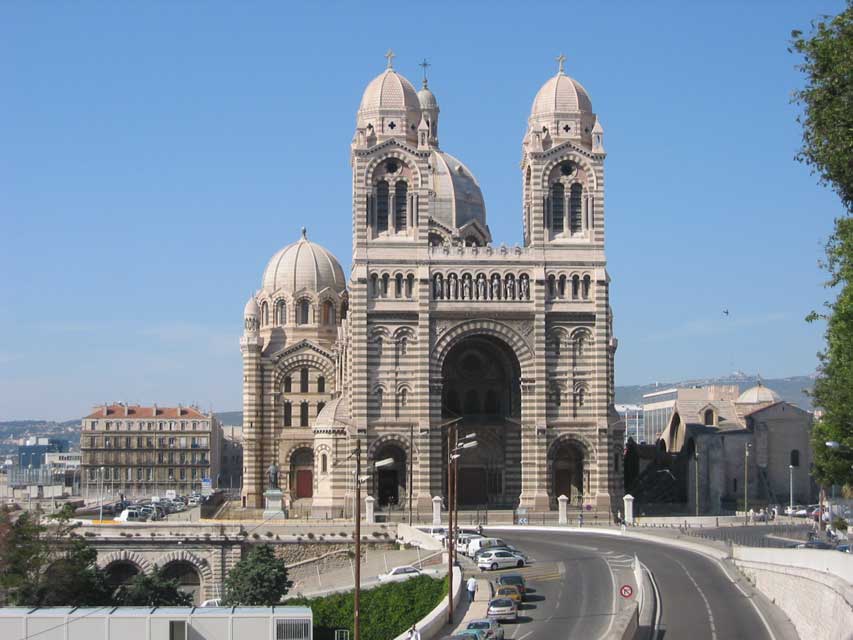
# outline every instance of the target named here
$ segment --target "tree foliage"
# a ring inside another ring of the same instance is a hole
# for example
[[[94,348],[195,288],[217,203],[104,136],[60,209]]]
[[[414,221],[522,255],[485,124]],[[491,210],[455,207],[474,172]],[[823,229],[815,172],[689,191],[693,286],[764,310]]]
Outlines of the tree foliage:
[[[806,76],[806,86],[795,93],[795,100],[802,106],[803,146],[797,158],[809,166],[839,195],[848,215],[836,220],[834,231],[827,243],[825,267],[829,274],[827,287],[837,292],[836,300],[826,305],[826,314],[810,314],[809,321],[823,319],[827,322],[825,350],[819,354],[819,373],[813,393],[815,404],[823,413],[814,426],[812,443],[815,463],[814,476],[823,484],[853,484],[853,342],[853,220],[848,216],[853,210],[853,0],[848,0],[846,9],[837,16],[825,18],[813,24],[812,34],[805,35],[800,31],[792,31],[792,48],[803,56],[802,70]],[[829,441],[839,442],[841,447],[833,450],[825,445]]]
[[[231,606],[237,605],[248,606],[272,606],[280,603],[281,599],[287,592],[292,584],[289,579],[284,561],[276,556],[274,547],[266,544],[252,546],[246,557],[241,559],[228,574],[225,583],[224,603]]]
[[[64,508],[47,523],[42,523],[37,515],[25,511],[12,523],[6,513],[0,526],[0,585],[4,590],[9,604],[20,606],[102,606],[110,604],[112,594],[103,571],[96,566],[97,552],[84,540],[72,535],[75,527],[69,520],[72,511]]]
[[[178,581],[166,578],[163,570],[156,565],[150,573],[140,573],[134,576],[126,585],[121,585],[115,595],[115,604],[119,606],[143,606],[147,607],[166,606],[188,606],[192,604],[192,596],[187,593],[180,591]]]

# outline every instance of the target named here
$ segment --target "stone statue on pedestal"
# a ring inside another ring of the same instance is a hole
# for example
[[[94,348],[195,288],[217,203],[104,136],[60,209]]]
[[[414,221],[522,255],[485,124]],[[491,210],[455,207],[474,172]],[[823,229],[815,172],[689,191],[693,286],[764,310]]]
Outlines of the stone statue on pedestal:
[[[279,489],[279,470],[275,462],[272,462],[268,468],[269,489]]]

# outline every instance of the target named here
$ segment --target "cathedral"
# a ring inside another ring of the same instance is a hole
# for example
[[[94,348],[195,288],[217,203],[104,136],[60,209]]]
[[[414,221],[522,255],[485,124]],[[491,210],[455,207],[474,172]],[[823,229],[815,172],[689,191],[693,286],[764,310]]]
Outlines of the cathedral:
[[[263,508],[269,466],[274,461],[281,471],[279,485],[290,513],[322,518],[352,515],[357,441],[361,452],[363,493],[372,496],[379,508],[430,511],[434,496],[446,497],[450,434],[478,442],[458,457],[457,498],[462,509],[521,509],[538,512],[556,509],[558,496],[567,495],[571,505],[615,512],[622,497],[623,425],[614,408],[614,339],[604,245],[604,131],[583,85],[563,72],[564,56],[558,57],[558,70],[535,95],[521,147],[522,246],[493,245],[481,189],[472,170],[439,143],[440,106],[425,77],[420,90],[394,69],[390,51],[386,69],[366,85],[358,110],[350,151],[352,171],[352,271],[347,277],[338,260],[305,232],[270,258],[259,289],[246,303],[242,338],[244,449],[243,502],[249,508]]]

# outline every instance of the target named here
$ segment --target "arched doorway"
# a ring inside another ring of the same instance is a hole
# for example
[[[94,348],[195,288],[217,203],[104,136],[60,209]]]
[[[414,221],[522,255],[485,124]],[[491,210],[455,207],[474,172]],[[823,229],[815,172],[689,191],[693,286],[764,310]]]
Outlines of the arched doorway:
[[[134,577],[140,573],[139,567],[135,564],[129,561],[124,560],[121,560],[110,563],[105,569],[107,583],[112,590],[114,590],[121,586],[129,583]]]
[[[378,504],[381,507],[393,507],[402,505],[406,498],[408,482],[406,453],[398,443],[384,445],[378,448],[374,456],[375,461],[393,459],[394,463],[376,470],[375,485]]]
[[[442,410],[445,419],[462,415],[463,421],[457,426],[459,438],[474,432],[479,447],[465,451],[458,461],[457,494],[458,503],[465,507],[513,508],[517,506],[521,490],[521,444],[520,421],[521,412],[520,365],[516,355],[508,345],[498,338],[486,335],[474,335],[462,339],[449,350],[442,366],[443,391]],[[444,488],[446,493],[447,442],[443,439]]]
[[[292,455],[290,461],[290,480],[291,494],[295,500],[304,499],[313,497],[313,478],[314,458],[312,449],[305,447],[296,450]]]
[[[197,605],[201,603],[201,577],[195,566],[191,563],[186,561],[174,561],[165,565],[163,572],[165,578],[177,581],[180,590],[191,595],[193,599],[193,603]]]
[[[557,441],[553,447],[551,455],[552,487],[552,497],[557,498],[563,494],[570,499],[570,504],[580,505],[583,497],[586,493],[585,488],[585,456],[583,447],[577,442],[572,440]]]

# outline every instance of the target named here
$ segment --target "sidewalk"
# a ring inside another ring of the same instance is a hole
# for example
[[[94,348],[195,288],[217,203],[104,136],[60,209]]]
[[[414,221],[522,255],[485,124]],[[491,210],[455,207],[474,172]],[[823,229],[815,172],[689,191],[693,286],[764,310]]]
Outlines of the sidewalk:
[[[461,587],[463,591],[462,598],[454,617],[462,616],[460,621],[454,629],[454,634],[465,629],[470,621],[487,617],[488,604],[491,599],[492,591],[492,585],[488,579],[477,579],[477,590],[475,596],[474,602],[469,603],[466,588],[466,580],[463,575]]]

